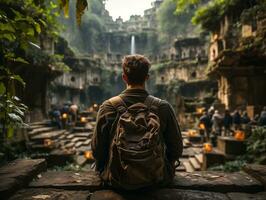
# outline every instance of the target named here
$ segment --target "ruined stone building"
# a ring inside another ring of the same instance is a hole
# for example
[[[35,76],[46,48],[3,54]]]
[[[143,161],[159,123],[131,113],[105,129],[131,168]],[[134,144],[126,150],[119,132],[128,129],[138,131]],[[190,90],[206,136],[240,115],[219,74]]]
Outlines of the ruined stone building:
[[[80,105],[88,106],[94,103],[98,103],[102,100],[103,92],[101,85],[101,76],[102,70],[100,61],[92,58],[86,57],[68,57],[64,59],[66,63],[67,63],[71,70],[68,72],[63,73],[63,75],[58,77],[53,83],[51,94],[51,104],[58,105],[62,105],[67,102],[71,102]]]
[[[219,89],[218,92],[218,97],[223,104],[228,108],[233,110],[237,108],[244,109],[248,106],[255,108],[261,107],[266,105],[266,42],[266,11],[265,6],[254,6],[242,12],[240,16],[235,16],[229,13],[220,21],[220,25],[217,29],[212,31],[212,34],[210,48],[210,63],[208,71],[208,75],[218,80]]]
[[[151,69],[151,81],[156,83],[148,85],[153,94],[169,101],[173,106],[178,116],[180,122],[183,126],[188,123],[187,119],[194,116],[190,116],[197,111],[197,108],[208,107],[214,102],[217,85],[216,87],[216,81],[209,80],[206,75],[206,70],[208,59],[208,46],[205,39],[199,38],[183,38],[175,41],[174,47],[170,59],[164,62],[158,64],[154,64]]]

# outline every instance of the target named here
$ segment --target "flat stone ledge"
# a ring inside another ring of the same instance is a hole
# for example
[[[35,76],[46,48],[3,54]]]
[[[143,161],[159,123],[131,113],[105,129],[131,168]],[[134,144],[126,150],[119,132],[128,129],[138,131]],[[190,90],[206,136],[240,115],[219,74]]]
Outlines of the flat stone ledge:
[[[88,200],[90,195],[89,191],[81,191],[54,189],[40,188],[36,188],[38,189],[26,189],[19,191],[13,196],[8,200]]]
[[[229,199],[226,195],[221,193],[207,192],[192,190],[169,189],[168,189],[158,189],[160,190],[156,190],[144,192],[117,192],[110,190],[103,190],[94,192],[91,197],[90,200],[229,200]]]
[[[228,196],[230,200],[265,200],[266,198],[266,192],[262,192],[254,194],[242,193],[228,193],[227,196]]]
[[[46,161],[43,159],[18,159],[0,168],[0,194],[1,198],[4,197],[6,198],[11,195],[16,191],[21,188],[27,185],[35,177],[41,172],[46,170]]]
[[[50,172],[46,172],[38,179],[30,183],[29,187],[36,188],[55,188],[71,190],[88,190],[93,191],[101,188],[101,180],[98,173],[93,171],[83,172],[78,172],[78,173],[71,171],[61,171],[57,172],[51,171]]]
[[[206,172],[201,172],[187,173],[183,172],[177,173],[173,184],[167,188],[206,191],[224,193],[235,192],[254,193],[263,191],[263,185],[258,181],[254,178],[243,172],[233,173],[211,172],[204,171]],[[74,190],[74,189],[81,190],[88,190],[93,191],[103,189],[98,173],[93,171],[75,173],[70,171],[62,171],[60,172],[45,172],[42,177],[32,182],[28,187],[39,188],[56,188]]]
[[[196,172],[190,173],[183,172],[177,173],[174,181],[173,188],[182,189],[200,190],[205,191],[210,191],[223,193],[234,192],[239,192],[254,193],[263,191],[263,185],[258,181],[254,178],[243,172],[229,173],[217,172],[204,171],[200,172]]]
[[[266,189],[266,165],[261,165],[252,164],[248,165],[244,167],[244,171],[261,182],[264,186],[265,191]],[[265,198],[266,200],[266,197]]]

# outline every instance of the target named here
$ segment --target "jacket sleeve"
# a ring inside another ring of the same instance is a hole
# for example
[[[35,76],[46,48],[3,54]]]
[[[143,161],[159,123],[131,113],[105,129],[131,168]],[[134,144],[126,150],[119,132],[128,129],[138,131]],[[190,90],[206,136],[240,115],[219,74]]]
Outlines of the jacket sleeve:
[[[116,117],[116,113],[114,109],[109,101],[105,101],[100,107],[100,108],[97,115],[96,124],[93,135],[91,145],[92,150],[96,163],[96,170],[101,172],[103,171],[105,166],[108,161],[109,154],[110,140],[110,132],[113,124]]]
[[[172,107],[168,102],[164,101],[162,101],[162,103],[160,107],[162,118],[162,120],[161,125],[162,123],[164,141],[166,146],[166,153],[167,159],[171,162],[178,160],[182,155],[183,150],[183,146],[182,137],[179,125],[176,118],[174,111]]]

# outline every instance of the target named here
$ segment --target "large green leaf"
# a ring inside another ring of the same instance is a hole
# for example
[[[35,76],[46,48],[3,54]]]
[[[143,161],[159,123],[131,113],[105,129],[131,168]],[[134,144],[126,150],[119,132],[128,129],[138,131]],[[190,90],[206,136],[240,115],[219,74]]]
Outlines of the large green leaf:
[[[10,77],[10,78],[19,82],[24,86],[25,86],[25,83],[23,79],[18,75],[14,75]]]
[[[1,95],[5,94],[6,90],[5,85],[2,83],[0,83],[0,95]]]
[[[20,62],[21,63],[28,64],[30,63],[23,58],[19,57],[18,57],[13,60],[16,62]]]
[[[11,121],[16,122],[23,123],[23,122],[22,118],[18,115],[14,113],[8,113],[8,115]]]

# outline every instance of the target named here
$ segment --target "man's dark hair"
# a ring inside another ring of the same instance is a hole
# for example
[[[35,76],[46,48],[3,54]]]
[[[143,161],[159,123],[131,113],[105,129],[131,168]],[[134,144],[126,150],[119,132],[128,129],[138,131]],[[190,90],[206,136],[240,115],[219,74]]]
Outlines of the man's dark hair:
[[[127,76],[129,85],[130,84],[134,84],[138,85],[139,84],[143,84],[145,81],[146,76],[148,75],[149,69],[151,65],[149,60],[145,57],[141,55],[128,55],[123,58],[122,65],[124,74]]]

